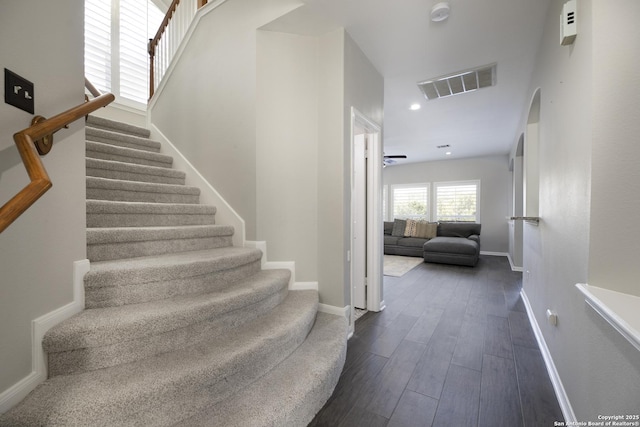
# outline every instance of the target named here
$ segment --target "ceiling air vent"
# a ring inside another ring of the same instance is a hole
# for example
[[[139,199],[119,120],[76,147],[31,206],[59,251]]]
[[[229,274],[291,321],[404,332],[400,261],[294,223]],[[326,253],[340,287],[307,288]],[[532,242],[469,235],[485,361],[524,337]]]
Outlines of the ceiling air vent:
[[[494,64],[463,71],[419,82],[418,86],[425,96],[429,100],[447,97],[459,94],[474,91],[483,88],[496,85],[496,70],[497,64]]]

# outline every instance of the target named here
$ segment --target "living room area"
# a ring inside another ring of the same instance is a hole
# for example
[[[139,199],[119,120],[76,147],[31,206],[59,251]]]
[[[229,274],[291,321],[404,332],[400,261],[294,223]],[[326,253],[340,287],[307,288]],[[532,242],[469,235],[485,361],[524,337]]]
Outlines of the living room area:
[[[521,265],[515,265],[510,255],[509,230],[512,224],[507,218],[513,215],[513,175],[506,154],[464,159],[451,159],[394,165],[383,168],[383,216],[385,224],[384,251],[386,255],[424,257],[425,261],[445,262],[457,265],[475,266],[480,254],[504,257],[513,271],[521,271]],[[431,235],[411,236],[404,230],[399,230],[406,220],[430,223],[435,226]],[[442,256],[442,249],[437,248],[438,244],[452,256]],[[423,246],[426,241],[430,241],[423,251]],[[458,236],[466,238],[456,242]]]

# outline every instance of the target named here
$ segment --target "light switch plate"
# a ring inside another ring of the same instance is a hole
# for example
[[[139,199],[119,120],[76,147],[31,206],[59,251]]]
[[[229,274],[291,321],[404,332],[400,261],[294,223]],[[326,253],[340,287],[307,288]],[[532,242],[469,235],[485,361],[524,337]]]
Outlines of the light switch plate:
[[[31,114],[34,114],[34,87],[33,83],[5,68],[5,103],[12,105],[25,111]]]

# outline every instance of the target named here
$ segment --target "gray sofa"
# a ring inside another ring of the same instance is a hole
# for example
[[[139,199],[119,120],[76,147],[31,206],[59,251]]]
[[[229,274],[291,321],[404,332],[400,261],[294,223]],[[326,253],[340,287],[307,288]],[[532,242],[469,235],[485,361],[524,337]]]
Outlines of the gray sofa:
[[[438,224],[436,237],[430,239],[424,238],[397,236],[392,236],[394,222],[384,222],[384,253],[392,255],[415,256],[422,256],[426,262],[471,266],[475,266],[479,258],[480,250],[480,240],[481,224],[473,223],[466,223],[444,222]]]
[[[422,238],[398,236],[399,235],[394,236],[393,233],[394,222],[390,222],[384,221],[384,254],[419,257],[423,257],[423,246],[429,239]]]

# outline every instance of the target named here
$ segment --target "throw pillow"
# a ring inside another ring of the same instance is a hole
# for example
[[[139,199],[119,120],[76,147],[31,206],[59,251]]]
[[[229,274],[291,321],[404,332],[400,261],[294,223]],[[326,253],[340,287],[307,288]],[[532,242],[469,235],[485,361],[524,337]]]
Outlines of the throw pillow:
[[[435,238],[437,235],[438,223],[436,222],[430,222],[428,223],[427,232],[427,238],[432,239],[430,238]]]
[[[416,236],[414,237],[425,238],[430,239],[436,237],[437,233],[437,223],[433,223],[425,221],[418,221],[416,229]]]
[[[426,221],[418,221],[416,224],[416,232],[415,237],[422,238],[427,238],[428,226],[428,222]]]
[[[409,219],[407,220],[406,221],[406,226],[404,232],[404,237],[415,237],[416,233],[417,221]]]
[[[398,219],[394,219],[394,223],[391,235],[395,237],[404,237],[404,233],[406,226],[406,221],[404,220]]]

